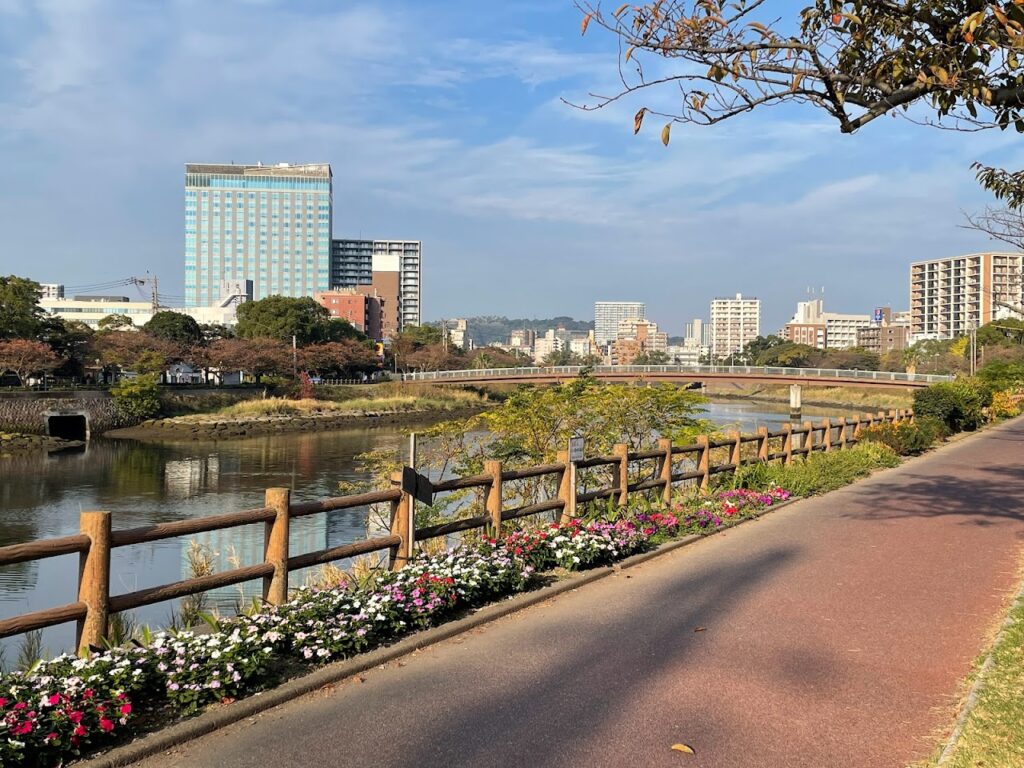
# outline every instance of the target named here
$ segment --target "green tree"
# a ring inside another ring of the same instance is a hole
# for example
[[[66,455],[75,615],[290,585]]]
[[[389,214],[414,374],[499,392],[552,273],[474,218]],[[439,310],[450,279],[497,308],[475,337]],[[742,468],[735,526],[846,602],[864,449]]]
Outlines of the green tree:
[[[41,294],[40,284],[28,279],[11,275],[6,277],[0,276],[0,339],[37,339],[46,315],[39,305]]]
[[[1013,318],[1008,318],[987,323],[976,330],[976,343],[978,347],[987,346],[1007,346],[1024,344],[1024,321]],[[964,350],[969,355],[969,346]]]
[[[142,326],[143,331],[153,337],[184,346],[192,346],[203,342],[203,333],[201,327],[193,317],[178,312],[168,311],[159,311],[153,315],[151,320]]]
[[[666,365],[671,363],[671,360],[667,353],[659,350],[639,354],[632,362],[633,365]]]
[[[275,295],[257,301],[243,303],[238,307],[236,333],[239,338],[266,338],[291,343],[294,335],[297,344],[301,345],[328,340],[331,317],[329,311],[313,299],[308,297],[295,298]]]
[[[627,95],[651,88],[672,88],[677,109],[667,113],[642,107],[634,118],[634,131],[639,131],[647,114],[669,119],[662,129],[662,141],[668,145],[672,123],[715,124],[757,108],[788,103],[813,106],[835,120],[841,132],[852,133],[876,119],[920,106],[926,121],[971,129],[1008,128],[1024,133],[1024,76],[1020,43],[1024,20],[1024,8],[1011,0],[988,3],[964,0],[816,0],[799,11],[781,11],[759,0],[687,0],[669,3],[662,0],[634,5],[626,4],[607,14],[599,2],[579,2],[584,18],[583,32],[590,25],[601,26],[618,36],[623,89],[583,107],[596,110]],[[980,183],[1014,208],[1024,203],[1024,173],[977,166]],[[664,63],[649,58],[667,59],[677,64],[666,73]]]
[[[97,323],[97,328],[101,331],[120,331],[125,329],[134,327],[134,322],[132,318],[123,314],[110,314],[100,319]]]
[[[120,380],[111,387],[111,392],[116,410],[121,418],[130,423],[135,423],[157,416],[162,408],[158,395],[157,379],[155,374],[151,373],[138,376],[134,378]]]

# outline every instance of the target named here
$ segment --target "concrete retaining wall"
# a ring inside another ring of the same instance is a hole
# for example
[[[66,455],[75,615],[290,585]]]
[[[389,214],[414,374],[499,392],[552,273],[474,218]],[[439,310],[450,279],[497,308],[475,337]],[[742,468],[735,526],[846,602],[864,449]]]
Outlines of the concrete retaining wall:
[[[86,416],[89,433],[95,435],[107,430],[129,425],[118,415],[112,398],[106,391],[83,391],[72,393],[32,392],[18,392],[0,393],[0,430],[41,435],[47,434],[47,421],[49,416],[82,414]]]

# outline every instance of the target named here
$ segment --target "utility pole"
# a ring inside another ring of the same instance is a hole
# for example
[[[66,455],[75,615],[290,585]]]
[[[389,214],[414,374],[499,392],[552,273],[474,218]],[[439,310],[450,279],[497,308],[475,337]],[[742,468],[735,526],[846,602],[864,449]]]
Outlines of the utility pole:
[[[293,362],[293,378],[297,378],[297,338],[294,333],[292,336]]]

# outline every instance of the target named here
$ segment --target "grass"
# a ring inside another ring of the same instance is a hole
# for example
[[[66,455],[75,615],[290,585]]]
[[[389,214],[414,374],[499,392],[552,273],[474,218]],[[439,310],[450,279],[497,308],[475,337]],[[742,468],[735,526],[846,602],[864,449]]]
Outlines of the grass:
[[[943,768],[999,768],[1024,765],[1024,645],[1024,600],[1018,600],[1009,613],[1008,621],[992,652],[992,663],[984,673],[976,701],[965,721],[961,732],[946,761],[941,764]],[[941,749],[928,760],[913,764],[913,768],[926,768],[939,765]]]
[[[368,396],[364,387],[360,396],[335,395],[336,399],[304,399],[296,400],[278,397],[249,400],[228,405],[204,416],[185,417],[185,420],[207,419],[211,416],[233,418],[252,418],[268,416],[303,416],[359,414],[370,412],[375,413],[396,413],[420,411],[445,411],[485,405],[489,398],[478,393],[459,389],[435,389],[404,392],[391,389],[374,389]]]
[[[912,407],[913,402],[913,393],[903,389],[896,390],[854,387],[801,386],[802,403],[806,405],[819,405],[848,407],[871,410]],[[707,392],[709,396],[762,400],[774,402],[789,402],[789,385],[749,386],[708,385]]]

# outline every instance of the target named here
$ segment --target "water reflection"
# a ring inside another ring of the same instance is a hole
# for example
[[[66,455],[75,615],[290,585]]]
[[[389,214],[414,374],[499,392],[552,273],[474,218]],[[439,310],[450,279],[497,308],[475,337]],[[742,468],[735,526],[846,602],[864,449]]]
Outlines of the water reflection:
[[[358,479],[353,457],[376,448],[404,449],[408,429],[381,428],[320,433],[275,435],[223,442],[142,442],[96,439],[82,453],[15,457],[0,461],[0,545],[77,533],[81,510],[111,510],[114,528],[128,528],[261,506],[266,487],[289,487],[296,502],[336,495],[339,481]],[[75,555],[0,568],[0,618],[75,601],[77,566]],[[188,539],[177,539],[116,549],[112,556],[112,592],[122,593],[188,578]],[[344,510],[295,520],[291,526],[290,551],[297,554],[344,544],[365,537],[365,510]],[[263,561],[263,525],[255,525],[212,532],[194,538],[215,552],[217,571]],[[760,426],[775,426],[787,420],[786,408],[736,401],[709,405],[707,417],[716,423],[748,431]],[[212,592],[213,603],[228,610],[260,593],[256,582]],[[66,647],[74,641],[71,626],[47,630],[43,641],[52,651]],[[139,623],[165,624],[170,605],[149,606],[134,612]],[[293,574],[293,583],[301,583],[304,574]]]

